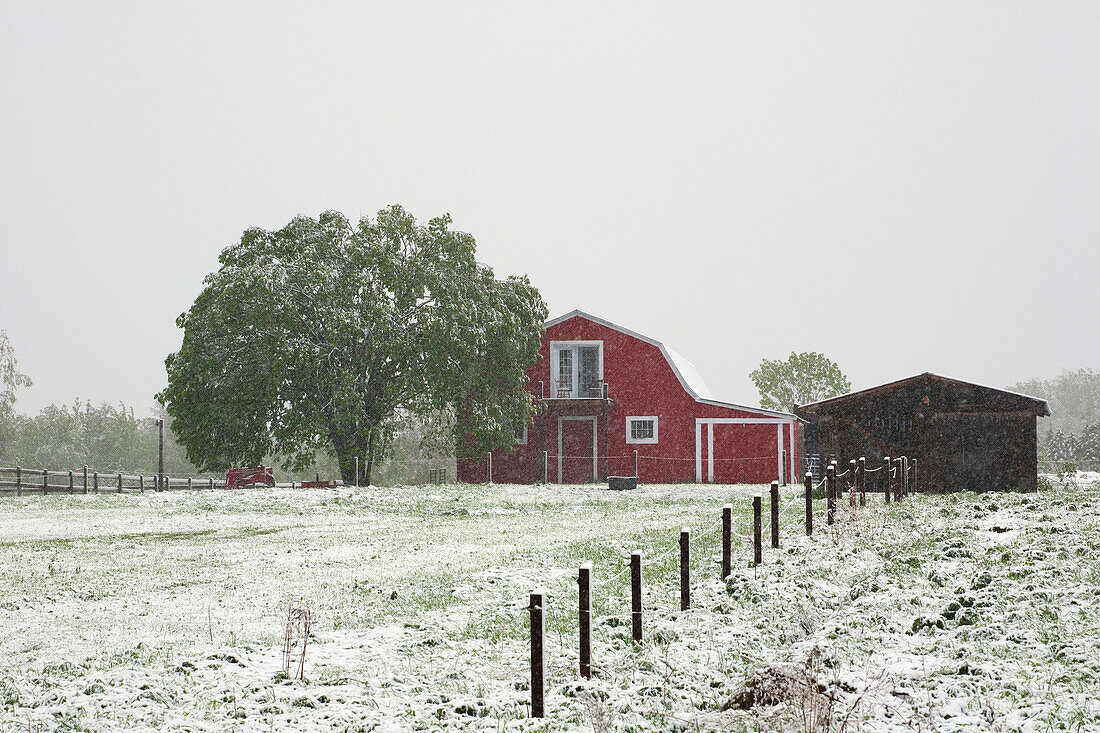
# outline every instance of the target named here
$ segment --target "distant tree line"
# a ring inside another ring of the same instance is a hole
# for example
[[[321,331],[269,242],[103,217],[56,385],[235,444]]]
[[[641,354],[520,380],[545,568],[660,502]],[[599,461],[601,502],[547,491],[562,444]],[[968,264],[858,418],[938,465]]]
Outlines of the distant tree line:
[[[103,403],[99,405],[77,399],[70,405],[48,405],[36,415],[28,416],[12,412],[4,418],[3,440],[0,444],[0,463],[6,466],[18,465],[35,469],[77,470],[86,464],[91,472],[114,473],[156,474],[158,465],[158,426],[156,417],[138,418],[131,407]],[[186,458],[182,449],[172,438],[171,431],[167,429],[165,439],[165,472],[176,476],[203,476]]]
[[[84,466],[101,473],[156,474],[158,464],[158,419],[165,419],[165,472],[173,476],[222,476],[222,471],[204,472],[190,462],[172,430],[172,419],[159,404],[153,407],[153,417],[137,417],[132,407],[104,403],[97,405],[79,398],[68,405],[50,404],[35,415],[20,414],[14,409],[18,390],[31,385],[31,379],[18,371],[14,349],[5,332],[0,329],[0,466],[20,466],[32,469],[77,470]],[[407,419],[399,428],[392,457],[376,469],[378,475],[375,484],[424,483],[429,468],[447,468],[447,480],[454,480],[454,458],[445,445],[433,445],[422,440],[423,428]],[[300,481],[314,478],[318,474],[328,480],[341,475],[335,458],[321,453],[315,462],[296,471],[276,470],[279,481]],[[280,461],[274,457],[265,457],[263,465],[277,465]]]
[[[1030,379],[1011,385],[1008,389],[1047,400],[1052,417],[1039,419],[1038,432],[1041,469],[1056,470],[1062,463],[1069,462],[1090,470],[1100,470],[1100,371],[1085,368],[1072,371],[1067,370],[1052,379]]]

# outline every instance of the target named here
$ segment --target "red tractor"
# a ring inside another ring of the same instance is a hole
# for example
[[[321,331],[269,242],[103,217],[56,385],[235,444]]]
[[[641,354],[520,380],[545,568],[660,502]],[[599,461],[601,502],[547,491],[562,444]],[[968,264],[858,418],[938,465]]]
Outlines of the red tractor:
[[[255,468],[232,468],[227,471],[225,482],[225,489],[234,489],[260,485],[274,487],[275,483],[273,468],[269,467],[257,467]]]

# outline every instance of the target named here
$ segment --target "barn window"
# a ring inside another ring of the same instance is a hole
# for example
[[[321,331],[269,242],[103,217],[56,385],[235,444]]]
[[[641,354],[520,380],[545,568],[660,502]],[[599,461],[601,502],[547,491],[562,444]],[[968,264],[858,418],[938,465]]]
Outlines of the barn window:
[[[588,398],[601,396],[603,375],[603,341],[555,342],[551,342],[551,398]]]
[[[626,417],[626,442],[629,444],[656,444],[658,441],[658,418],[655,416],[642,416],[638,417]]]
[[[518,424],[514,427],[514,442],[518,445],[526,445],[528,442],[528,427],[526,422]]]

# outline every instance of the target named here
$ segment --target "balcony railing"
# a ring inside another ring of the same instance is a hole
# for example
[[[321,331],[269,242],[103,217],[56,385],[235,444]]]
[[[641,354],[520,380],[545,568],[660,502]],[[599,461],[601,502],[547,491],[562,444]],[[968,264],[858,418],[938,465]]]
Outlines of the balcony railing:
[[[556,386],[547,392],[544,388],[544,383],[539,382],[539,394],[542,399],[553,401],[558,400],[603,400],[608,399],[608,387],[606,382],[596,381],[586,385],[572,386],[568,389],[563,386]]]

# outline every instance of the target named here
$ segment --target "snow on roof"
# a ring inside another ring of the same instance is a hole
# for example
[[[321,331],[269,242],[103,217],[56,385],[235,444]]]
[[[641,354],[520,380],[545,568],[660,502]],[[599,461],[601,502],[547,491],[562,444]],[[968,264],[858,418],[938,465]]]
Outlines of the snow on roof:
[[[772,416],[800,420],[794,414],[748,406],[717,400],[706,385],[698,371],[692,363],[657,340],[580,310],[576,309],[563,315],[547,321],[543,327],[548,328],[578,316],[636,338],[659,348],[683,387],[697,401],[718,406],[765,414]]]
[[[668,356],[688,386],[690,392],[694,392],[698,398],[712,400],[716,399],[711,392],[694,365],[680,354],[670,348],[665,347]]]

